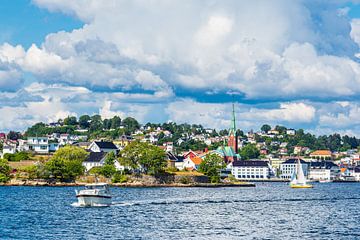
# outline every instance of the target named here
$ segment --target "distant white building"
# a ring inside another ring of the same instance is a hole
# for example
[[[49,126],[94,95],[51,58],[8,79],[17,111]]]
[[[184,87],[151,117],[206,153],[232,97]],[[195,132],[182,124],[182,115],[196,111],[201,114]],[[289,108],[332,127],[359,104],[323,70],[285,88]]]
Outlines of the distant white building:
[[[9,153],[7,154],[12,154],[16,153],[16,146],[10,145],[4,145],[3,148],[3,155]]]
[[[100,167],[104,166],[107,154],[109,153],[107,152],[89,152],[89,154],[88,156],[82,164],[86,169],[86,171],[88,171],[92,169],[94,167]],[[124,170],[124,166],[121,165],[118,161],[119,160],[115,160],[114,165],[117,171],[118,170]]]
[[[323,161],[319,162],[311,162],[308,177],[309,179],[317,181],[320,180],[333,180],[339,178],[341,173],[340,170],[339,166],[338,166],[332,162],[328,161]]]
[[[37,153],[44,154],[50,153],[49,152],[49,148],[48,137],[28,137],[26,142],[25,149],[27,151],[33,151]]]
[[[236,161],[232,163],[232,174],[236,179],[247,180],[261,180],[268,179],[270,176],[270,167],[267,161],[255,160],[243,160],[239,161]]]
[[[89,147],[89,150],[93,152],[106,152],[106,153],[110,152],[114,152],[116,155],[118,151],[118,149],[114,143],[113,142],[101,141],[95,141],[91,143]]]
[[[286,132],[287,135],[295,135],[296,134],[296,130],[294,129],[287,129]]]

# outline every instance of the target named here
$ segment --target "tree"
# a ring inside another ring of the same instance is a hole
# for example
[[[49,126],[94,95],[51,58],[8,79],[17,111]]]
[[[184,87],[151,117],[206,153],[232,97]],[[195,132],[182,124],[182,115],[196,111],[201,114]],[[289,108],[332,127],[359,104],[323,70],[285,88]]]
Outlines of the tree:
[[[73,181],[79,176],[83,174],[85,169],[82,165],[82,163],[86,158],[89,154],[83,149],[78,147],[70,146],[66,146],[59,149],[48,162],[45,163],[45,168],[53,178],[57,179],[61,181]]]
[[[237,129],[236,132],[236,136],[242,137],[245,136],[243,131],[239,129]]]
[[[7,138],[11,140],[17,140],[21,138],[21,133],[19,132],[11,131],[7,134]]]
[[[86,129],[89,128],[90,124],[90,121],[91,119],[89,115],[82,115],[81,117],[80,115],[79,121],[79,125],[82,129]]]
[[[125,147],[121,153],[120,157],[120,161],[123,165],[128,167],[132,169],[140,169],[146,174],[156,175],[163,171],[166,166],[166,155],[164,151],[158,147],[148,143],[144,143],[135,141]]]
[[[104,119],[103,122],[103,128],[107,130],[109,130],[111,127],[111,120],[109,119]]]
[[[100,174],[108,178],[112,176],[116,173],[116,169],[114,165],[116,158],[114,152],[109,152],[106,157],[104,164],[104,165],[100,170]]]
[[[68,116],[68,117],[64,119],[64,125],[70,125],[72,126],[77,125],[77,118],[74,116]]]
[[[281,134],[287,133],[286,132],[287,128],[286,127],[277,125],[275,128],[275,130],[276,130]]]
[[[121,123],[121,118],[118,116],[114,116],[111,120],[111,129],[115,129],[120,127]]]
[[[125,118],[122,122],[122,124],[125,128],[127,132],[127,134],[133,133],[136,130],[140,128],[140,125],[137,120],[131,117],[129,117]]]
[[[4,183],[5,182],[9,181],[10,179],[11,167],[9,166],[7,161],[3,159],[0,159],[0,182]]]
[[[254,159],[254,158],[258,158],[260,154],[260,152],[257,148],[256,145],[252,144],[247,144],[249,145],[245,145],[240,151],[240,155],[243,160]]]
[[[220,171],[226,167],[226,165],[222,157],[219,156],[215,154],[208,154],[201,163],[199,167],[199,171],[203,173],[209,177],[212,183],[216,183],[220,181]]]
[[[265,125],[262,125],[261,130],[262,131],[266,133],[271,130],[271,126],[267,124],[263,124]]]
[[[95,115],[91,117],[90,130],[91,131],[99,131],[103,129],[103,125],[102,120],[100,115]]]
[[[228,130],[224,129],[225,130],[220,130],[219,135],[222,136],[227,136],[229,134]]]

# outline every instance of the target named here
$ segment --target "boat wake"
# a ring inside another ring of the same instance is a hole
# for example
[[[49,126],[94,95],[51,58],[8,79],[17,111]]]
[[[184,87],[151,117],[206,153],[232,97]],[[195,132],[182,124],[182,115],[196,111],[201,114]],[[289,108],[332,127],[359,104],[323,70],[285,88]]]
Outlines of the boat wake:
[[[237,200],[239,199],[234,200],[200,199],[192,199],[186,200],[174,199],[160,200],[142,201],[120,202],[112,202],[112,206],[122,207],[131,206],[154,205],[158,205],[189,204],[215,204],[238,203],[253,203],[276,202],[300,202],[323,201],[331,201],[354,200],[360,200],[360,197],[355,197],[351,198],[313,198],[305,199],[301,198],[297,199],[298,198],[280,199],[270,199],[248,200]]]

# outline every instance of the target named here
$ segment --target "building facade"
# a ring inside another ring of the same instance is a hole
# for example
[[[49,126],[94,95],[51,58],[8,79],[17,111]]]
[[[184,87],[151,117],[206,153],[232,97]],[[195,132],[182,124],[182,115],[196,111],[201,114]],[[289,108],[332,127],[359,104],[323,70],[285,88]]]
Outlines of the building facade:
[[[341,173],[340,170],[339,166],[338,166],[332,162],[328,161],[322,161],[320,162],[311,162],[310,165],[308,177],[309,179],[317,181],[322,180],[335,180],[339,178]]]
[[[280,178],[285,179],[291,179],[295,171],[297,162],[299,160],[296,158],[291,158],[280,164]],[[305,176],[309,175],[308,174],[309,163],[305,162],[304,160],[300,159],[300,162],[302,166],[303,170]]]
[[[247,180],[264,180],[269,178],[270,176],[270,169],[269,164],[267,161],[255,160],[247,160],[245,161],[236,161],[232,163],[232,174],[236,179]]]

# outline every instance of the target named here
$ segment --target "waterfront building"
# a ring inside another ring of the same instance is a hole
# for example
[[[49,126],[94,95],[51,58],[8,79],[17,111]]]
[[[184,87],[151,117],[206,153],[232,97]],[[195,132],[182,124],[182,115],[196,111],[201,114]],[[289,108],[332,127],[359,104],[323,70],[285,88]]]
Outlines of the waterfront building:
[[[106,158],[107,153],[105,152],[89,152],[89,154],[87,158],[83,161],[82,165],[85,167],[86,171],[88,171],[92,168],[95,167],[99,167],[103,166],[104,163]]]
[[[339,178],[340,176],[340,170],[339,166],[330,161],[322,161],[320,162],[310,162],[310,165],[308,177],[309,179],[317,181],[320,180],[334,180]]]
[[[197,157],[189,157],[185,159],[183,165],[183,169],[190,170],[198,170],[198,169],[200,165],[203,160],[202,158],[195,156]]]
[[[355,167],[352,172],[353,177],[354,175],[355,181],[360,181],[360,167]]]
[[[285,179],[291,179],[295,171],[296,166],[297,162],[297,158],[291,158],[280,164],[280,178]],[[309,163],[308,165],[308,163],[301,159],[300,160],[303,170],[305,176],[309,175],[308,174]]]
[[[264,180],[270,178],[270,169],[269,164],[267,161],[257,160],[237,160],[239,161],[234,161],[232,164],[232,174],[236,179],[245,180]]]
[[[84,160],[82,164],[85,168],[87,172],[88,171],[94,167],[100,167],[104,166],[105,162],[108,152],[105,152],[101,151],[99,152],[89,152],[89,154],[85,160]],[[114,164],[116,170],[124,170],[125,168],[125,167],[121,165],[117,159],[115,159]]]

